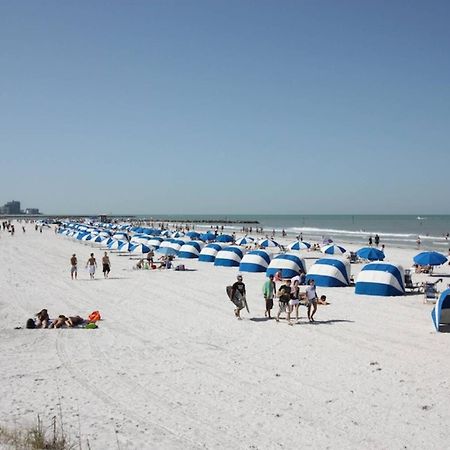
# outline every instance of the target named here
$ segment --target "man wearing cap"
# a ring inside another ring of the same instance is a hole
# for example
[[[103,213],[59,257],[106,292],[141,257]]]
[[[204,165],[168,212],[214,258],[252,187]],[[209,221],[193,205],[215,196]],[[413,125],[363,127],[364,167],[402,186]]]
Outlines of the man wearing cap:
[[[236,317],[241,320],[240,314],[240,310],[244,308],[246,304],[246,290],[242,275],[237,275],[237,280],[232,286],[230,299],[234,303],[236,307],[234,311]]]

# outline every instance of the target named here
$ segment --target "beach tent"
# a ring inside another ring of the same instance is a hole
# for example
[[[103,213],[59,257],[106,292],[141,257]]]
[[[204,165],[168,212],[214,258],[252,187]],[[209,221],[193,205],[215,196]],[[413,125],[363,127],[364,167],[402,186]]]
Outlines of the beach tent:
[[[434,324],[437,331],[441,331],[441,325],[450,325],[450,289],[446,289],[446,290],[442,292],[431,313],[431,316]]]
[[[444,264],[448,260],[445,256],[440,253],[433,251],[423,252],[416,255],[413,259],[415,263],[421,266],[436,266]]]
[[[361,270],[357,278],[355,290],[355,294],[378,296],[400,296],[405,295],[404,272],[403,268],[401,266],[389,263],[377,262],[373,262],[365,265]]]
[[[218,243],[210,243],[205,246],[201,251],[199,255],[199,261],[204,262],[214,262],[217,254],[224,247],[222,244]]]
[[[325,254],[336,255],[342,254],[346,252],[346,249],[340,246],[333,244],[329,244],[322,247],[321,248],[321,252]]]
[[[244,255],[244,251],[242,247],[236,246],[228,246],[218,252],[215,259],[214,264],[216,266],[234,267],[238,267]]]
[[[196,241],[191,241],[181,246],[178,255],[179,258],[186,258],[190,259],[194,258],[198,258],[201,250],[204,244],[202,242]]]
[[[279,247],[279,244],[275,241],[271,239],[261,239],[258,243],[262,248],[273,247]]]
[[[118,240],[114,240],[108,244],[107,247],[111,250],[119,250],[128,242]]]
[[[306,277],[307,282],[312,279],[314,280],[316,285],[320,287],[342,287],[349,286],[350,282],[350,265],[349,261],[339,258],[321,258],[312,265],[307,274]]]
[[[239,270],[243,272],[265,272],[271,260],[271,254],[264,250],[254,250],[244,255],[241,261],[239,266]]]
[[[234,241],[233,240],[233,237],[229,235],[225,234],[220,234],[216,239],[216,241],[221,242],[225,242],[225,243]]]
[[[366,247],[359,249],[356,253],[359,258],[371,261],[384,260],[385,256],[383,252],[382,251],[372,247]]]
[[[255,241],[254,240],[252,237],[244,236],[246,237],[242,237],[236,240],[235,243],[237,245],[243,246],[251,244]]]
[[[306,272],[306,267],[303,259],[296,255],[288,253],[284,254],[281,254],[275,257],[270,263],[267,269],[266,274],[267,276],[271,275],[275,275],[276,271],[281,271],[282,278],[291,278],[297,275],[301,272]]]
[[[294,241],[288,245],[288,249],[296,251],[308,249],[311,247],[311,244],[301,241]]]

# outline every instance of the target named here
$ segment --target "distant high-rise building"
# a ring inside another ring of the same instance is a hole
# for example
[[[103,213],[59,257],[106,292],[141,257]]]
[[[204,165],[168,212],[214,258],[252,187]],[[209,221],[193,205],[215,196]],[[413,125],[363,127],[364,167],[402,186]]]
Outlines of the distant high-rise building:
[[[0,208],[0,213],[8,215],[21,214],[20,203],[19,201],[13,201],[7,202],[4,206]]]
[[[26,208],[25,210],[25,214],[32,215],[36,215],[40,214],[39,209],[37,208]]]

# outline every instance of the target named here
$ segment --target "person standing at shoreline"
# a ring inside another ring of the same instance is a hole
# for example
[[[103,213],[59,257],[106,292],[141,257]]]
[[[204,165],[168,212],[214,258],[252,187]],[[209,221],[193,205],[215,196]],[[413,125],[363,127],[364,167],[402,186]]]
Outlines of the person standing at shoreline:
[[[379,246],[380,240],[379,236],[380,235],[376,234],[374,240],[376,248],[377,247]]]
[[[110,268],[111,266],[109,257],[106,251],[102,259],[102,262],[104,278],[108,278],[110,272]]]
[[[71,268],[71,272],[70,270],[71,275],[71,279],[77,279],[77,259],[76,254],[73,254],[70,260]]]
[[[276,294],[276,285],[274,281],[274,276],[272,273],[266,280],[263,285],[263,294],[265,301],[265,317],[271,318],[271,310],[273,307],[273,299]]]
[[[93,253],[91,253],[87,263],[86,266],[90,275],[90,279],[94,279],[95,272],[97,265],[96,260]]]

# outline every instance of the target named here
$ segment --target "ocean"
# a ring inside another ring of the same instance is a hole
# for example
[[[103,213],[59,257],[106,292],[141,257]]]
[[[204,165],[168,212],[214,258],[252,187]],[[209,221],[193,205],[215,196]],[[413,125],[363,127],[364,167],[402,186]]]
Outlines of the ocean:
[[[308,215],[186,215],[169,214],[165,215],[142,215],[141,217],[152,217],[156,220],[169,218],[174,220],[193,221],[237,221],[241,222],[250,221],[259,221],[258,225],[240,223],[226,224],[226,229],[240,231],[244,225],[252,228],[253,235],[255,226],[264,228],[264,234],[271,234],[275,229],[275,236],[280,236],[283,230],[294,239],[301,233],[305,241],[320,242],[325,238],[331,238],[334,242],[366,244],[370,236],[374,237],[377,233],[380,237],[380,242],[386,246],[405,247],[417,247],[417,239],[420,235],[421,248],[438,250],[446,252],[450,247],[450,215]],[[211,228],[207,223],[195,224],[196,229],[200,230]]]

